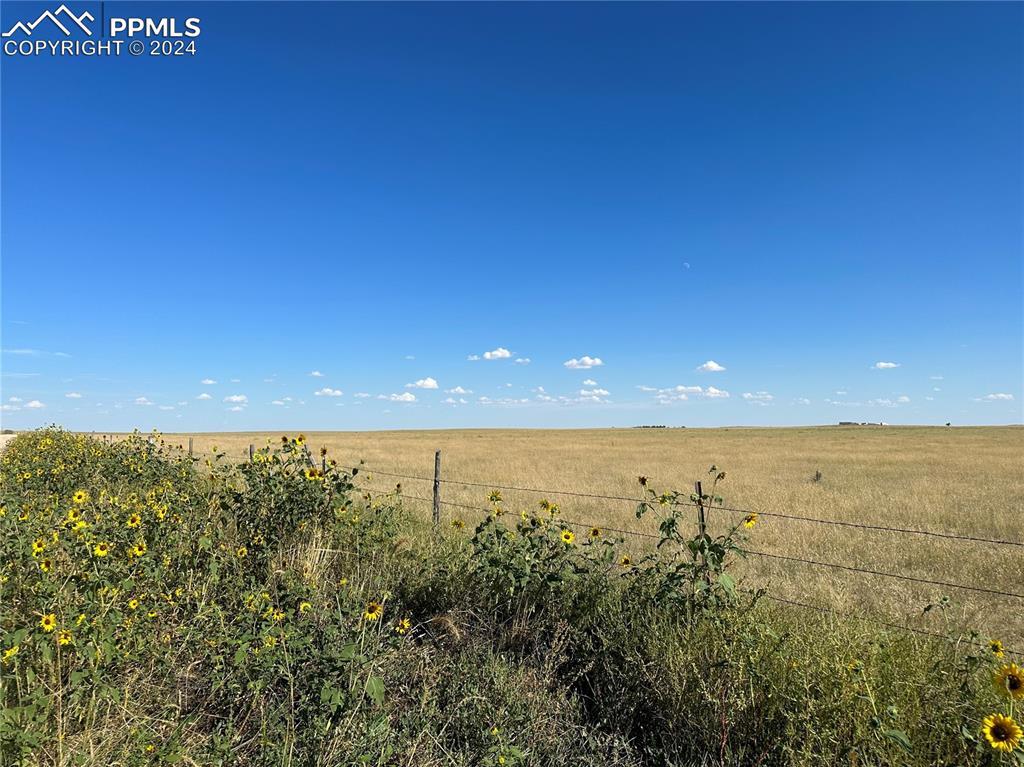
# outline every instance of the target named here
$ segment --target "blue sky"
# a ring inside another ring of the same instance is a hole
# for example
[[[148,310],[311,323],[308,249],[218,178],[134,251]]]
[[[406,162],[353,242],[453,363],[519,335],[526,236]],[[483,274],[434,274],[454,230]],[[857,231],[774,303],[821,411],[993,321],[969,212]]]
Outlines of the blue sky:
[[[1022,398],[1024,146],[1024,6],[1017,4],[541,4],[106,3],[105,14],[202,18],[196,57],[4,57],[0,63],[0,247],[2,251],[2,423],[14,429],[50,423],[91,430],[357,429],[486,426],[779,425],[865,420],[899,423],[1020,423]],[[34,17],[53,4],[3,2],[2,26]],[[70,4],[99,17],[99,3]]]

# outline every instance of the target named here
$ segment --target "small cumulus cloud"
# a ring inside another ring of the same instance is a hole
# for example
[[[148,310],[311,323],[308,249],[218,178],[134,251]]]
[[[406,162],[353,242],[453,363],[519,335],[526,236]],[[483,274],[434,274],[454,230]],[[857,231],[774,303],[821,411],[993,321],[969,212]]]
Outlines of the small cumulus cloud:
[[[897,398],[896,402],[900,404],[905,404],[910,402],[911,401],[909,397],[910,396],[902,395]]]
[[[697,372],[724,372],[726,368],[713,360],[709,360],[696,368]]]
[[[1007,393],[992,393],[980,398],[983,401],[994,402],[1001,401],[1013,401],[1014,398],[1013,394]]]
[[[900,367],[899,363],[888,361],[880,361],[875,363],[873,367],[880,370],[885,369],[892,369]]]
[[[275,406],[285,406],[285,402],[281,400],[274,400],[270,403]]]
[[[457,399],[452,397],[448,397],[442,400],[442,404],[446,404],[455,406],[460,405],[468,404],[467,400],[461,397]]]
[[[343,391],[339,389],[333,389],[329,387],[325,387],[315,392],[314,391],[314,396],[339,397],[343,395]]]
[[[215,379],[209,378],[203,378],[200,383],[203,385],[213,385],[217,383]]]
[[[585,379],[582,383],[583,386],[597,386],[597,381],[589,378]]]
[[[244,411],[244,407],[240,405],[236,405],[229,408],[228,409],[229,412],[240,412]]]
[[[23,401],[22,398],[15,396],[11,396],[8,401],[14,403],[19,403]]]
[[[394,402],[400,402],[409,403],[416,402],[417,400],[416,396],[410,392],[406,392],[401,394],[378,395],[378,399],[386,400]]]
[[[807,398],[802,397],[798,397],[793,401],[797,404],[802,405],[811,405],[811,400]]]
[[[78,392],[69,392],[65,394],[65,398],[74,399],[81,399],[83,395]]]
[[[512,352],[507,349],[502,347],[499,347],[491,351],[486,352],[482,355],[484,360],[489,360],[506,359],[512,357]]]
[[[514,361],[515,364],[522,365],[527,365],[531,363],[531,359],[528,357],[523,357],[521,358],[516,358]]]
[[[38,400],[31,400],[23,406],[27,409],[41,409],[47,407],[44,403]]]
[[[140,396],[134,400],[134,404],[142,406],[149,406],[154,404],[148,398],[144,396]]]
[[[438,388],[438,382],[431,377],[425,377],[427,378],[420,379],[412,383],[407,383],[404,388],[413,388],[434,390]]]
[[[604,366],[602,358],[586,356],[579,358],[573,358],[564,362],[564,367],[571,369],[590,369],[594,367]]]
[[[308,374],[312,377],[318,377],[316,378],[324,377],[324,375],[321,371],[317,370],[313,370]]]
[[[610,393],[608,390],[600,388],[595,388],[591,389],[581,389],[579,393],[581,397],[607,397]]]
[[[247,395],[240,394],[226,396],[223,401],[226,403],[247,404],[248,400]]]
[[[357,398],[363,399],[368,398],[372,395],[366,392],[356,392],[353,396]]]
[[[704,392],[703,396],[707,398],[712,398],[716,399],[721,398],[729,398],[731,394],[727,391],[721,390],[711,386],[709,386]]]
[[[478,361],[481,359],[479,355],[472,354],[467,356],[467,361]]]
[[[445,391],[445,393],[449,394],[453,394],[464,395],[471,394],[474,392],[472,390],[468,390],[460,385]]]
[[[768,392],[762,391],[758,392],[746,392],[741,395],[744,400],[750,402],[764,404],[774,401],[774,396]]]
[[[212,396],[206,392],[202,393],[195,398],[198,400],[211,400]]]
[[[162,411],[172,411],[175,409],[174,406],[166,405],[162,405],[157,408]]]

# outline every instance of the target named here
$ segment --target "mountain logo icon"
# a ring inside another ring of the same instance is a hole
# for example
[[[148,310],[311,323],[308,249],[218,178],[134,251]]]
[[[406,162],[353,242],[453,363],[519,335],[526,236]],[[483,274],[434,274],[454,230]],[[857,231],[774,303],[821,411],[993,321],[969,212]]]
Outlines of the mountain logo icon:
[[[67,36],[71,36],[73,27],[76,26],[91,37],[93,32],[84,22],[92,22],[96,20],[92,14],[85,12],[78,16],[68,9],[66,5],[62,4],[54,11],[45,10],[35,21],[27,23],[20,21],[16,22],[8,31],[1,33],[4,38],[12,37],[19,31],[26,36],[31,36],[37,27],[45,20],[49,20]]]

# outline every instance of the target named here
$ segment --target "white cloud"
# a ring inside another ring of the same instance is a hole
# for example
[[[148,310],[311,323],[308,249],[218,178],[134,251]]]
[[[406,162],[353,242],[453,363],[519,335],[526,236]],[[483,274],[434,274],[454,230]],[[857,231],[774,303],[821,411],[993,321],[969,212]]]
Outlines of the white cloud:
[[[0,411],[7,412],[12,412],[17,411],[21,409],[19,405],[6,404],[2,404],[0,407]]]
[[[1011,394],[1007,393],[992,393],[980,398],[984,401],[1013,401],[1015,397]]]
[[[281,400],[273,400],[270,404],[277,406],[284,406],[285,402]]]
[[[203,385],[213,385],[217,383],[216,380],[210,378],[206,378],[199,382]]]
[[[324,377],[324,375],[321,371],[317,370],[313,370],[308,374],[312,377]]]
[[[445,393],[450,394],[456,394],[460,395],[473,394],[472,390],[468,390],[461,386],[457,386],[453,388],[445,391]]]
[[[463,398],[456,399],[452,397],[449,397],[441,401],[444,404],[455,405],[464,404],[468,404],[467,400]]]
[[[232,383],[240,383],[241,381],[241,379],[237,378],[234,378],[230,379],[231,384]]]
[[[905,395],[902,395],[897,398],[897,403],[901,404],[905,404],[910,402],[911,401],[909,397]]]
[[[897,403],[890,399],[886,398],[877,398],[868,401],[867,405],[872,405],[884,407],[895,407]]]
[[[805,405],[811,405],[811,400],[803,397],[799,397],[794,400],[796,404]]]
[[[518,399],[514,398],[501,398],[493,399],[486,396],[482,396],[478,398],[478,402],[483,405],[511,406],[529,404],[530,400],[525,398]]]
[[[713,360],[709,360],[696,368],[697,372],[724,372],[726,368]]]
[[[522,358],[516,358],[514,361],[515,364],[522,365],[527,365],[531,363],[531,359],[527,357]]]
[[[314,396],[339,397],[343,395],[343,391],[339,389],[334,389],[327,387],[325,387],[315,392],[314,391]]]
[[[407,360],[412,361],[410,360],[415,360],[415,356],[413,355],[405,355],[404,359]]]
[[[418,401],[417,400],[416,396],[410,392],[406,392],[401,394],[378,395],[378,399],[388,400],[394,402],[404,402],[409,403]]]
[[[353,395],[354,397],[363,399],[364,398],[368,398],[371,396],[369,393],[363,392],[358,392]]]
[[[8,401],[14,403],[18,403],[23,401],[22,398],[15,396],[11,396]]]
[[[588,378],[589,379],[585,379],[582,383],[583,386],[597,386],[597,382],[595,380]]]
[[[472,354],[467,356],[467,361],[478,361],[480,360],[480,356],[478,355]]]
[[[198,400],[211,400],[212,396],[206,392],[202,393],[195,398]]]
[[[436,380],[431,377],[417,380],[413,383],[406,383],[405,388],[429,389],[431,390],[438,389],[438,384]]]
[[[729,398],[730,394],[728,391],[720,390],[714,387],[709,386],[704,392],[704,397],[711,398]]]
[[[498,347],[497,349],[483,353],[483,359],[487,360],[506,359],[512,357],[512,352],[502,347]]]
[[[240,405],[236,405],[227,409],[230,412],[240,412],[244,411],[244,407]]]
[[[23,406],[27,409],[41,409],[46,407],[45,404],[38,400],[32,400],[28,402]]]
[[[162,405],[157,409],[164,411],[172,411],[175,409],[174,406],[166,405]]]
[[[760,391],[754,393],[748,392],[742,393],[742,398],[747,401],[767,403],[774,400],[774,396],[767,392]]]
[[[940,375],[933,375],[935,376],[930,376],[930,380],[937,381],[939,381],[944,380],[944,376]]]
[[[150,400],[144,396],[140,396],[134,400],[134,404],[144,406],[149,406],[153,404]]]
[[[883,361],[880,361],[875,363],[873,367],[876,369],[892,369],[900,367],[899,363]]]
[[[224,398],[223,402],[228,403],[247,404],[248,400],[247,395],[241,394],[237,394],[235,395],[230,395]]]
[[[578,359],[574,358],[563,363],[566,368],[573,369],[588,369],[604,365],[603,361],[599,358],[587,356],[586,355]]]
[[[581,397],[604,397],[610,394],[608,390],[600,388],[596,388],[592,389],[581,389],[579,393]]]
[[[65,398],[74,399],[81,399],[83,394],[76,392],[69,392],[65,394]]]

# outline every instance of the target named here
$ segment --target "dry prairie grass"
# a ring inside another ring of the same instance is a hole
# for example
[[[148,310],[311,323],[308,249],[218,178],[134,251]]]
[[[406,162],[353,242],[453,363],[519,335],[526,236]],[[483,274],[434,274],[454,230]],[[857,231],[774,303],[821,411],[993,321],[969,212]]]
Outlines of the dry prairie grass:
[[[729,473],[720,490],[728,506],[847,522],[902,527],[1024,542],[1024,427],[919,428],[915,427],[822,427],[782,429],[564,430],[480,430],[307,433],[312,449],[323,446],[343,465],[365,460],[364,486],[385,493],[401,481],[408,509],[427,516],[430,504],[408,496],[430,497],[431,481],[396,479],[380,472],[432,477],[434,450],[442,450],[442,477],[451,480],[639,498],[638,475],[648,475],[654,489],[689,489],[715,464]],[[1024,600],[754,557],[739,566],[748,586],[767,586],[772,594],[933,630],[942,628],[942,621],[976,628],[1016,646],[1024,644]],[[1020,593],[1024,549],[811,523],[761,516],[750,545],[762,551]],[[544,496],[560,505],[564,518],[632,531],[657,532],[653,519],[636,520],[632,503],[536,493],[502,491],[508,509],[534,508]],[[225,433],[194,436],[197,454],[216,448],[235,456],[280,438],[277,433]],[[446,483],[441,487],[444,501],[485,507],[489,488]],[[944,617],[921,615],[924,606],[946,594],[953,600]],[[462,517],[470,527],[481,515],[446,505],[443,518]],[[713,525],[736,520],[736,515],[719,511]],[[638,550],[649,542],[629,537],[626,545]],[[168,442],[187,444],[187,436],[167,435]]]

